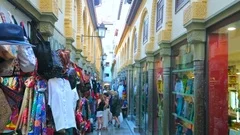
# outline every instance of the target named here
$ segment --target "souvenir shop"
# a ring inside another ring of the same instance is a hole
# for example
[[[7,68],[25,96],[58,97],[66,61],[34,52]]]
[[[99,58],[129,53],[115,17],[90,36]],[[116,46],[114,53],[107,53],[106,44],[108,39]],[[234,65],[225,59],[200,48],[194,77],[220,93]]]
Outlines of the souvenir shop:
[[[92,126],[95,107],[92,103],[97,98],[96,94],[98,90],[96,76],[92,77],[76,64],[70,60],[71,51],[67,49],[52,50],[50,42],[45,40],[40,32],[31,21],[23,22],[18,23],[13,14],[9,16],[1,12],[0,33],[0,103],[1,107],[0,112],[0,133],[13,134],[38,134],[48,135],[61,134],[65,134],[70,135],[88,132],[91,132]],[[28,33],[29,28],[31,28],[31,35]],[[6,16],[11,19],[6,21]],[[23,27],[25,26],[29,26],[28,28]]]
[[[194,78],[193,69],[193,46],[189,45],[186,40],[183,41],[173,47],[172,48],[172,64],[171,87],[169,87],[173,90],[171,92],[171,96],[170,96],[172,101],[170,102],[172,107],[171,110],[172,110],[171,115],[171,126],[173,134],[179,135],[184,133],[185,134],[191,135],[193,134],[194,124],[194,91],[193,84]]]

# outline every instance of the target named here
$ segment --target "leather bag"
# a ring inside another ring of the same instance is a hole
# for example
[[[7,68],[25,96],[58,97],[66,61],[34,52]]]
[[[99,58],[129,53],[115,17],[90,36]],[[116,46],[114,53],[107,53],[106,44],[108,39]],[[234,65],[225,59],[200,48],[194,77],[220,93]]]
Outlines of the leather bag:
[[[54,78],[55,77],[59,78],[63,77],[63,68],[61,60],[59,56],[59,53],[57,51],[53,51],[51,52],[52,56],[52,62],[51,66],[52,65],[50,69],[49,67],[49,70],[45,72],[43,73],[45,74],[43,74],[46,79]]]
[[[51,49],[50,42],[44,40],[40,32],[37,29],[36,34],[36,36],[39,43],[38,43],[36,47],[32,48],[34,49],[35,56],[37,57],[38,63],[37,71],[39,75],[43,75],[45,71],[46,72],[50,70],[48,69],[51,69],[53,65],[52,54]]]
[[[53,78],[56,77],[62,77],[63,75],[63,67],[59,54],[59,52],[51,50],[50,42],[44,40],[38,29],[36,32],[36,35],[39,42],[39,44],[35,47],[34,51],[36,58],[37,56],[38,64],[37,71],[39,75],[47,79]]]

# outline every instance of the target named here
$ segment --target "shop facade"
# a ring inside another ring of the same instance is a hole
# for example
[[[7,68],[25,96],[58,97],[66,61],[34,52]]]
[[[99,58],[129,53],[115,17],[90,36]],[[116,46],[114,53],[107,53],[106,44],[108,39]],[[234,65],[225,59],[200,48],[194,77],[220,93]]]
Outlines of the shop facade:
[[[171,45],[171,53],[170,92],[170,129],[169,127],[170,134],[177,134],[181,133],[190,134],[206,134],[211,135],[228,134],[230,135],[239,134],[238,101],[239,103],[238,94],[239,89],[238,82],[239,76],[238,61],[239,50],[236,42],[239,42],[239,20],[240,12],[238,11],[230,13],[226,11],[227,15],[208,26],[203,23],[192,22],[186,25],[188,33],[184,36],[176,43]]]
[[[240,134],[239,127],[240,129],[239,122],[239,61],[240,49],[238,44],[240,41],[240,34],[239,36],[240,26],[239,24],[240,20],[240,12],[237,12],[215,24],[207,29],[207,44],[206,48],[207,52],[206,61],[206,71],[207,77],[206,79],[208,84],[206,89],[208,96],[208,121],[209,125],[208,134],[213,134],[213,135],[221,133],[231,135],[236,134]],[[221,126],[218,125],[221,124]]]

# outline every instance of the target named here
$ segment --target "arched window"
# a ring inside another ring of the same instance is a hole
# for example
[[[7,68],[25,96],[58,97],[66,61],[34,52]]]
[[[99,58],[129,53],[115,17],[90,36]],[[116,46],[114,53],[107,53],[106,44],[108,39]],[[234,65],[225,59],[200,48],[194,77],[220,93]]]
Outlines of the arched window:
[[[143,27],[143,46],[148,40],[148,34],[149,22],[149,18],[147,17],[145,17]]]
[[[157,32],[162,26],[163,22],[163,15],[164,9],[163,11],[164,4],[164,0],[158,0],[157,5],[157,14],[156,18],[157,16],[156,21],[156,28]]]
[[[135,33],[134,38],[134,53],[138,52],[137,51],[137,33]]]

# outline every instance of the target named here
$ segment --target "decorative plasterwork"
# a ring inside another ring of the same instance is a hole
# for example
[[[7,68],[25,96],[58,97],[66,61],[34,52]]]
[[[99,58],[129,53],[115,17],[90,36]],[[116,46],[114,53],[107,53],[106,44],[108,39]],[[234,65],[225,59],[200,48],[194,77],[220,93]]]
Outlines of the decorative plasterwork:
[[[137,61],[141,59],[141,57],[140,53],[136,53],[134,56],[134,61]]]
[[[141,57],[141,53],[142,41],[143,28],[144,22],[143,24],[144,20],[144,19],[148,14],[147,8],[145,7],[142,12],[140,19],[140,23],[139,27],[138,31],[139,29],[138,34],[138,38],[137,53],[135,55],[134,60],[137,55],[137,57]]]
[[[46,22],[41,21],[39,24],[39,29],[40,31],[43,35],[46,40],[47,40],[47,38],[53,35],[54,27],[54,25],[52,23]]]
[[[58,4],[56,0],[40,0],[39,3],[40,1],[39,6],[40,10],[42,13],[46,12],[47,13],[51,13],[51,12],[56,16],[58,16],[58,5],[56,4]]]
[[[167,0],[166,3],[166,7],[167,5],[166,10],[166,17],[165,28],[160,31],[157,36],[158,36],[158,43],[169,41],[171,40],[172,26],[172,0]]]
[[[145,49],[145,53],[153,52],[154,50],[154,44],[155,36],[155,32],[156,18],[155,20],[156,16],[157,4],[157,0],[153,0],[152,5],[151,17],[150,22],[150,27],[149,25],[150,29],[150,32],[149,37],[150,35],[149,40],[150,38],[149,44],[146,45]]]
[[[162,42],[163,41],[170,41],[171,39],[171,30],[161,30],[158,35],[158,43]]]
[[[197,30],[199,31],[192,31],[187,34],[187,39],[188,43],[194,44],[199,43],[204,43],[206,40],[206,31],[202,30]]]
[[[65,37],[74,39],[74,32],[72,26],[72,20],[68,19],[70,18],[65,18],[64,24],[65,26]]]
[[[82,27],[83,29],[82,25],[83,27],[82,23],[82,19],[83,21],[82,16],[82,0],[77,0],[77,24],[76,39],[76,45],[77,49],[82,49],[81,46],[82,46],[81,39]]]
[[[201,1],[197,2],[193,2],[185,9],[184,14],[184,20],[183,24],[185,25],[186,24],[191,20],[195,20],[193,19],[200,20],[205,19],[207,12],[207,2],[205,1]]]
[[[148,42],[150,43],[146,44],[145,49],[145,53],[147,53],[145,54],[150,53],[154,51],[154,42]]]
[[[171,54],[171,48],[170,43],[163,43],[159,44],[160,51],[160,55],[163,57],[164,56],[170,56]]]
[[[73,10],[73,1],[71,0],[66,0],[65,5],[65,13],[64,24],[65,28],[64,26],[65,32],[65,37],[74,39],[74,33],[72,25],[73,25],[72,22],[73,24],[72,20]]]

